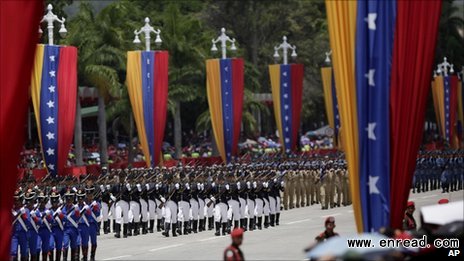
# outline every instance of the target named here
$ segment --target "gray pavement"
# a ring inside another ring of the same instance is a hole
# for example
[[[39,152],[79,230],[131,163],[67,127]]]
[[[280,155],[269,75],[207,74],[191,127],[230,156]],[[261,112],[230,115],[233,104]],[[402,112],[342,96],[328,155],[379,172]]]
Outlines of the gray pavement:
[[[321,210],[320,205],[284,211],[281,214],[280,226],[245,233],[242,249],[246,260],[304,260],[304,254],[303,249],[314,242],[315,236],[323,231],[324,220],[328,216],[334,216],[336,220],[336,226],[335,231],[342,235],[355,234],[356,230],[352,207],[348,206],[325,210]],[[184,236],[164,238],[160,232],[121,239],[114,238],[113,234],[103,235],[98,238],[97,260],[221,260],[223,251],[230,242],[230,236],[215,237],[213,230]],[[447,198],[451,201],[464,200],[464,190],[443,194],[437,190],[424,193],[410,195],[410,200],[414,200],[416,204],[415,220],[419,221],[419,212],[421,206],[436,204],[440,198]]]

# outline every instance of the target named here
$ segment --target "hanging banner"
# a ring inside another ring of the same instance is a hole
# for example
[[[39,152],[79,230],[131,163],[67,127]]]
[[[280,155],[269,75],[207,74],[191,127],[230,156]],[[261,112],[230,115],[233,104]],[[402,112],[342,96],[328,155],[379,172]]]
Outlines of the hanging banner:
[[[62,175],[64,169],[66,165],[68,155],[74,132],[76,104],[77,90],[77,47],[65,46],[47,45],[39,44],[37,46],[34,65],[32,73],[31,89],[31,93],[38,132],[43,157],[46,169],[51,176]]]
[[[424,125],[425,105],[428,88],[423,88],[428,80],[424,75],[430,75],[441,6],[441,1],[356,1],[326,0],[327,12],[337,97],[339,105],[343,140],[349,172],[354,213],[358,232],[368,232],[389,226],[400,227],[411,185],[414,166]],[[415,52],[408,51],[415,48]]]
[[[215,139],[220,155],[224,162],[230,162],[233,156],[237,156],[237,147],[239,139],[241,127],[244,90],[244,63],[242,58],[231,58],[229,59],[210,59],[206,61],[207,83],[207,95],[211,117],[211,121]]]
[[[456,75],[449,76],[436,76],[432,85],[432,91],[435,107],[436,111],[437,121],[439,124],[440,133],[443,138],[451,147],[455,149],[459,148],[458,133],[458,122],[460,116],[458,112],[459,103],[458,99],[459,93],[459,85],[460,81]]]
[[[282,152],[288,154],[297,150],[298,132],[300,127],[300,123],[302,103],[302,90],[303,84],[304,68],[302,64],[277,64],[269,66],[270,77],[271,81],[272,95],[277,128],[279,133],[280,143],[282,146]]]
[[[137,128],[139,140],[141,144],[147,167],[151,167],[159,165],[162,161],[162,155],[161,151],[164,135],[166,121],[168,90],[168,62],[169,56],[167,51],[128,51],[127,73],[126,82],[133,113]]]
[[[321,70],[322,81],[326,111],[327,116],[328,120],[329,126],[334,131],[333,140],[334,147],[341,148],[339,141],[340,120],[338,104],[336,94],[335,84],[335,80],[333,75],[333,71],[332,67],[322,67]]]

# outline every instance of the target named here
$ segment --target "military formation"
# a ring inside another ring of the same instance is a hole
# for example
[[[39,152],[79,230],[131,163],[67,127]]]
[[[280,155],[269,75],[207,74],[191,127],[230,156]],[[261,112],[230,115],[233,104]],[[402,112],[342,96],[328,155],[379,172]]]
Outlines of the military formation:
[[[464,189],[464,150],[446,150],[444,151],[420,151],[417,158],[413,181],[412,185],[413,193],[418,193],[441,189],[442,193],[452,192]]]
[[[226,165],[159,167],[144,169],[115,169],[110,171],[104,168],[99,176],[84,175],[78,178],[70,177],[45,178],[39,181],[29,177],[20,182],[15,193],[15,203],[12,211],[14,228],[12,237],[11,254],[13,260],[62,260],[95,260],[97,245],[97,235],[113,233],[116,238],[125,238],[142,234],[159,232],[164,237],[186,235],[210,230],[217,236],[229,234],[235,227],[250,231],[264,229],[280,225],[280,210],[321,204],[323,209],[350,204],[346,163],[338,153],[335,157],[289,158],[262,158],[247,162],[237,162]]]

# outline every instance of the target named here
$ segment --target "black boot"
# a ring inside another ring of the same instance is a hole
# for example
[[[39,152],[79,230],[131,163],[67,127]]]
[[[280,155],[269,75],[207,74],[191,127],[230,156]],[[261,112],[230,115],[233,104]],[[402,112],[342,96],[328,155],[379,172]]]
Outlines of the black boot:
[[[172,231],[173,237],[177,237],[176,230],[176,223],[172,223]]]
[[[198,231],[198,220],[193,220],[192,223],[193,227],[192,225],[192,231],[193,233],[197,233]]]
[[[63,252],[63,261],[67,261],[68,249],[69,248],[64,248],[62,252]],[[58,252],[57,253],[58,255]]]
[[[209,217],[208,220],[208,230],[213,230],[213,223],[214,225],[213,221],[213,217]]]
[[[226,230],[227,234],[230,234],[232,229],[232,220],[228,220],[227,225],[227,229]]]
[[[245,230],[246,230],[245,220],[247,219],[241,218],[240,221],[240,227]]]
[[[220,232],[221,224],[220,222],[215,222],[216,230],[215,236],[220,236]]]
[[[250,218],[249,229],[251,231],[253,231],[255,227],[255,222],[256,224],[255,218]]]
[[[180,235],[182,235],[182,222],[177,222],[177,231],[176,232]]]
[[[42,261],[47,261],[48,257],[48,252],[43,252],[42,250]],[[39,258],[36,259],[39,260]]]
[[[165,224],[165,219],[164,216],[161,220],[161,224]],[[161,226],[161,230],[164,230],[165,226]]]
[[[116,223],[115,221],[116,225],[115,223],[113,231],[115,232],[115,235],[113,235],[117,238],[120,238],[121,237],[120,234],[121,227],[120,227],[121,225]]]
[[[140,235],[140,222],[135,222],[134,225],[134,236]]]
[[[103,228],[104,234],[108,234],[110,232],[109,229],[109,221],[104,221],[103,224]]]
[[[238,220],[234,220],[234,229],[239,228],[239,221]]]
[[[90,260],[91,261],[95,261],[95,256],[97,247],[96,245],[92,245],[91,249]]]
[[[117,222],[113,220],[113,231],[117,230],[116,229],[116,226]]]
[[[162,227],[161,226],[162,223],[163,225],[162,220],[163,219],[157,219],[157,232],[161,232]]]
[[[123,238],[127,238],[128,237],[129,225],[130,224],[123,224]]]
[[[266,215],[264,221],[264,228],[266,228],[266,230],[269,226],[269,217],[270,216]]]
[[[82,261],[87,261],[88,259],[88,246],[86,247],[82,247],[82,254],[83,256]]]
[[[55,258],[54,261],[61,261],[61,250],[57,249],[55,254]]]
[[[204,223],[204,219],[200,219],[199,222],[198,231],[200,232],[204,231],[203,225]]]
[[[270,226],[273,227],[274,227],[275,218],[275,214],[270,214]]]
[[[169,237],[170,223],[168,223],[166,222],[164,226],[164,232],[161,233],[166,237]]]
[[[71,261],[77,260],[76,261],[79,259],[79,255],[77,249],[71,249]]]
[[[80,253],[80,247],[78,246],[75,251],[75,254],[71,256],[75,258],[71,260],[74,260],[79,261]]]
[[[223,222],[222,225],[222,234],[224,237],[227,233],[227,229],[228,223],[227,222]]]
[[[257,218],[258,221],[257,226],[257,228],[260,230],[262,230],[262,217],[263,216]]]
[[[142,222],[142,234],[144,234],[144,235],[148,233],[147,226],[148,226],[148,222],[146,221],[144,222]]]
[[[127,225],[127,236],[132,236],[133,223],[131,222],[130,221]]]
[[[97,225],[97,230],[96,234],[97,236],[100,235],[101,226],[101,222],[98,222]]]
[[[150,233],[154,233],[154,224],[155,220],[154,219],[150,219],[149,222],[149,227],[148,232]]]
[[[207,218],[205,218],[207,217],[203,218],[203,231],[206,231],[206,223],[207,225],[206,221],[207,223]]]
[[[276,213],[276,217],[275,222],[276,226],[279,226],[280,213]]]

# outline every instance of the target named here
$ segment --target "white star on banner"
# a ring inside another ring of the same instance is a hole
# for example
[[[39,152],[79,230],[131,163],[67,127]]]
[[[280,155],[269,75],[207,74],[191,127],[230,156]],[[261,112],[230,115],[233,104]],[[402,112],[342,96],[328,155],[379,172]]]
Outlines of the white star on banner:
[[[369,12],[368,17],[367,16],[364,20],[368,23],[368,28],[371,30],[376,30],[376,23],[377,13],[370,13]]]
[[[150,78],[150,73],[147,73],[147,78]]]
[[[286,116],[284,117],[285,121],[288,121],[290,119],[288,118],[290,117]]]
[[[369,193],[372,194],[380,194],[380,192],[377,187],[377,185],[376,185],[379,179],[379,177],[378,176],[374,177],[375,176],[369,176]]]
[[[286,77],[287,76],[287,72],[283,72],[283,76]]]
[[[150,59],[147,59],[146,62],[148,64],[150,64]]]
[[[46,135],[48,139],[48,140],[55,139],[54,134],[55,133],[48,132]]]
[[[284,109],[287,110],[289,109],[289,106],[288,105],[284,105]]]
[[[370,69],[368,73],[366,74],[365,75],[366,78],[368,78],[368,84],[371,86],[375,86],[374,76],[375,72],[375,69]]]
[[[285,142],[288,143],[290,142],[290,139],[289,138],[285,138]]]
[[[46,120],[48,124],[54,124],[54,117],[53,119],[50,115]]]
[[[288,126],[287,128],[286,126],[285,131],[288,132],[289,130]]]
[[[47,102],[47,106],[50,108],[54,107],[54,102],[50,100]]]
[[[49,56],[50,61],[54,62],[55,60],[55,56]]]
[[[48,89],[50,93],[54,93],[55,91],[55,86],[51,85],[51,87],[50,85]]]
[[[224,79],[226,80],[223,82],[228,83],[228,79]]]
[[[48,148],[46,152],[47,152],[48,156],[54,155],[54,149]]]
[[[287,96],[289,95],[285,94],[282,96],[286,99],[289,97]]]
[[[224,67],[224,69],[227,73],[228,69],[228,66]]]
[[[55,71],[51,71],[49,72],[50,76],[51,77],[55,77]]]
[[[372,123],[368,123],[368,127],[365,129],[368,133],[368,139],[375,140],[376,140],[376,136],[375,135],[374,130],[376,126],[376,123],[374,122]]]
[[[48,167],[50,170],[54,170],[54,165],[53,164],[49,164]]]
[[[226,92],[225,91],[225,95],[228,95],[230,93]]]
[[[286,87],[289,85],[287,83],[283,83],[283,86]]]

